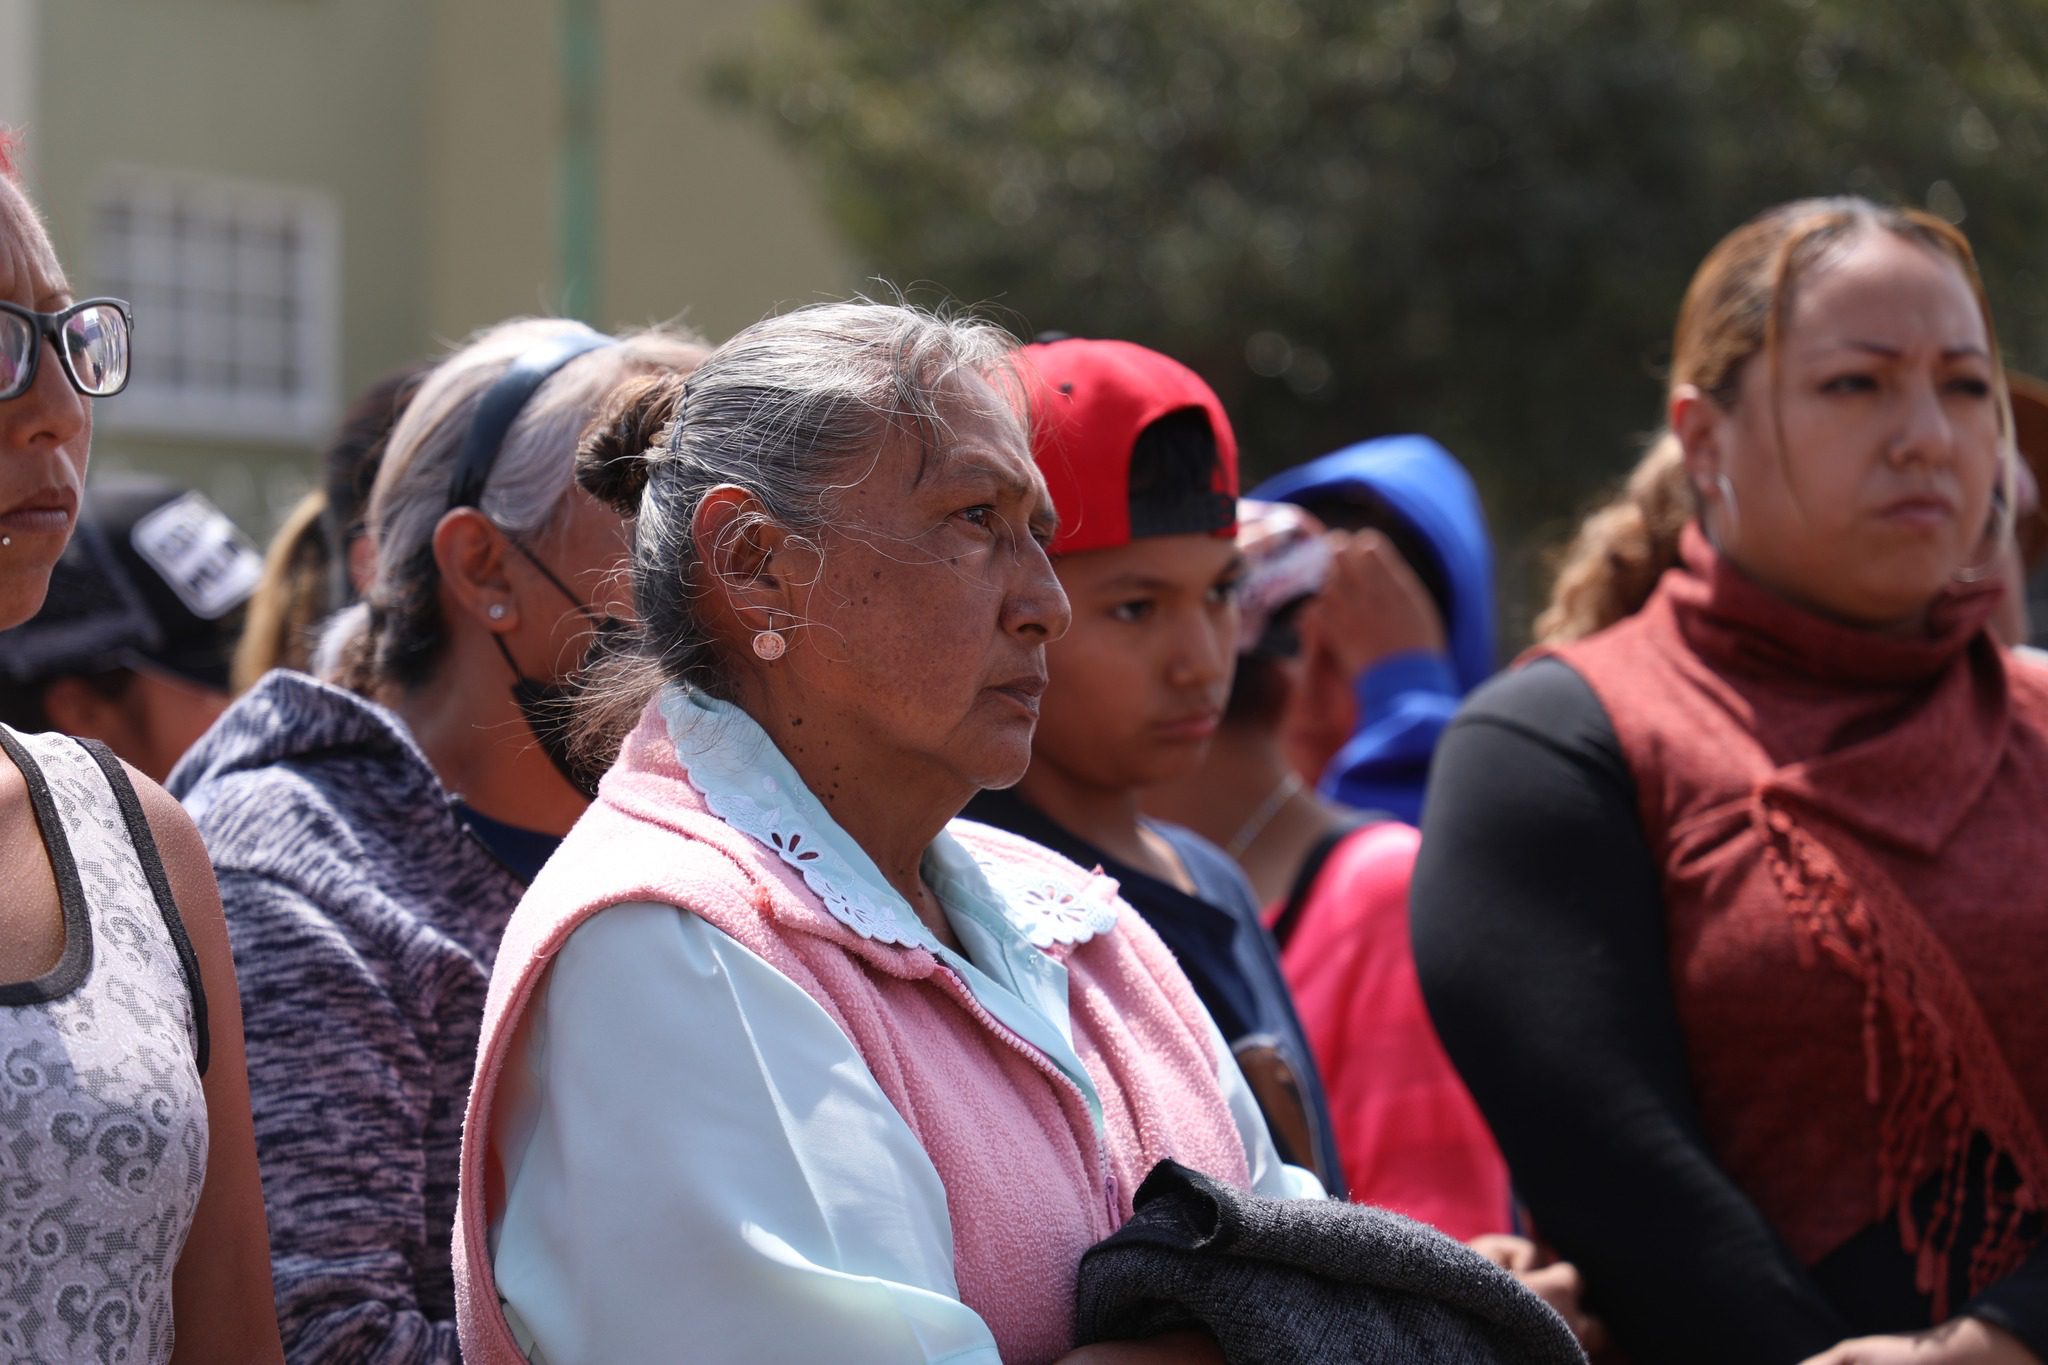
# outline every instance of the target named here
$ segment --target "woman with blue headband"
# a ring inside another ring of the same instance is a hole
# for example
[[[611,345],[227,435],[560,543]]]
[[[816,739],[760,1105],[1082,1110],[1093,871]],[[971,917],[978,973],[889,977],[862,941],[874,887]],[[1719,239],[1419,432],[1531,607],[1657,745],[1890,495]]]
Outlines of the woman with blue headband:
[[[565,320],[524,320],[490,328],[436,366],[400,416],[370,498],[367,527],[377,560],[364,602],[337,619],[322,649],[338,661],[332,680],[275,670],[240,700],[173,775],[172,787],[195,815],[218,870],[245,991],[256,1129],[270,1214],[279,1321],[293,1362],[453,1362],[459,1358],[449,1257],[461,1117],[485,991],[502,928],[528,882],[587,804],[591,776],[569,761],[558,725],[559,699],[601,622],[624,608],[622,520],[572,485],[573,454],[584,425],[611,391],[632,376],[692,369],[703,350],[687,338],[656,332],[615,340]]]

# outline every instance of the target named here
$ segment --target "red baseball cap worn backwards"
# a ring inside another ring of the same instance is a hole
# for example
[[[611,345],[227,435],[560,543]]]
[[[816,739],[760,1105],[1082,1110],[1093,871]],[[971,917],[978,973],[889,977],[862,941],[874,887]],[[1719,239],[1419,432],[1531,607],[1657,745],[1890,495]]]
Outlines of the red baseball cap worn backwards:
[[[1050,491],[1061,522],[1050,552],[1055,556],[1116,547],[1147,536],[1175,534],[1235,535],[1238,485],[1238,445],[1219,398],[1193,370],[1162,354],[1125,341],[1069,338],[1024,346],[1018,365],[1030,395],[1033,455]],[[1163,417],[1189,411],[1203,415],[1216,451],[1207,469],[1133,472],[1133,456],[1140,434]]]

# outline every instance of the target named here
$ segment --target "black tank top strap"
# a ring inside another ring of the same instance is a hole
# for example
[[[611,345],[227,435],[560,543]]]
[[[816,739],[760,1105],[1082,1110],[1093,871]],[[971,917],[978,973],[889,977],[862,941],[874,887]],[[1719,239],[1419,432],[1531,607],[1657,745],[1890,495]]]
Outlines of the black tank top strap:
[[[30,750],[10,728],[0,724],[0,746],[23,777],[58,892],[62,916],[64,940],[59,962],[47,973],[28,981],[0,984],[0,1006],[32,1005],[59,998],[76,988],[90,971],[94,951],[91,918],[78,868],[62,818],[56,806],[48,780]]]

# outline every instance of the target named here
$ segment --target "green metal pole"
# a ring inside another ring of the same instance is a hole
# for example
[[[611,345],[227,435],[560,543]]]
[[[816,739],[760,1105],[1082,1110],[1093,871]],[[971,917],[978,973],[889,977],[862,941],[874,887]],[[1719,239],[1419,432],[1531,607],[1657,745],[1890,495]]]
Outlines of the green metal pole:
[[[556,217],[562,309],[565,314],[593,324],[600,299],[599,252],[599,123],[601,42],[597,0],[560,0],[560,73],[562,89],[562,151],[558,170]]]

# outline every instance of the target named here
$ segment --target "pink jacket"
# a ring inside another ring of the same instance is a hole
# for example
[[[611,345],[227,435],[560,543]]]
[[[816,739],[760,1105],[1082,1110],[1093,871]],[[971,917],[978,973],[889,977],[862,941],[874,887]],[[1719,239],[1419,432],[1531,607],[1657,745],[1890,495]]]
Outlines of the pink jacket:
[[[1459,1240],[1511,1228],[1511,1198],[1507,1168],[1487,1125],[1437,1039],[1422,998],[1409,932],[1409,883],[1421,835],[1411,826],[1389,821],[1352,832],[1332,851],[1312,886],[1309,900],[1282,955],[1282,965],[1325,1084],[1351,1199],[1389,1208],[1433,1225]]]
[[[1046,1361],[1070,1350],[1078,1257],[1130,1216],[1130,1196],[1154,1163],[1169,1157],[1237,1185],[1249,1182],[1246,1155],[1218,1083],[1211,1024],[1170,955],[1137,915],[1125,911],[1110,932],[1052,951],[1068,968],[1073,1045],[1100,1094],[1106,1137],[1098,1140],[1083,1093],[1048,1060],[995,1020],[932,952],[864,938],[832,916],[793,867],[712,815],[679,764],[659,712],[651,707],[587,812],[533,885],[508,925],[492,979],[464,1131],[454,1254],[458,1316],[465,1359],[476,1365],[524,1362],[500,1310],[487,1229],[504,1196],[504,1172],[490,1168],[492,1103],[525,1007],[559,947],[585,918],[611,905],[650,901],[686,907],[738,941],[806,990],[842,1028],[930,1157],[946,1189],[960,1297],[986,1321],[1006,1362]],[[1055,899],[1114,894],[1114,885],[1024,840],[976,825],[956,825],[952,832],[1000,884]]]

